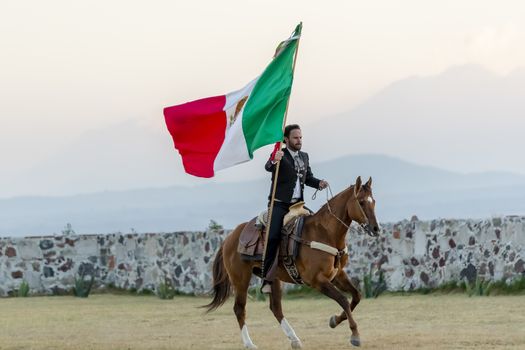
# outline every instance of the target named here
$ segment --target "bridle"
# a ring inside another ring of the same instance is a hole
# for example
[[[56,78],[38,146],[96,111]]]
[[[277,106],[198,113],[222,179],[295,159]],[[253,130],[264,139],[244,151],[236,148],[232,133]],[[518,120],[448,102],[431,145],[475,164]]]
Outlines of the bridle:
[[[328,191],[326,193],[326,198],[327,196],[326,202],[329,213],[332,216],[339,222],[349,230],[350,226],[347,224],[341,219],[336,215],[333,212],[330,205],[329,201],[334,198],[333,192],[332,191],[330,185],[327,186]],[[359,224],[364,230],[368,232],[369,230],[368,218],[357,198],[355,198],[366,219],[367,223],[363,223]],[[316,200],[317,191],[318,193],[319,189],[316,189],[316,190],[312,196],[312,200]]]

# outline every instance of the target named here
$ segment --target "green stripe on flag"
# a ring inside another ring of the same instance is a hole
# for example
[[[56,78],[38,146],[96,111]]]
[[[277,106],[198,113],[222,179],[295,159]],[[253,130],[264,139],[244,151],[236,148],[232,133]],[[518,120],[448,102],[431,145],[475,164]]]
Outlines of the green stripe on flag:
[[[279,53],[267,67],[258,80],[244,108],[242,120],[243,131],[246,141],[250,158],[253,158],[253,152],[260,147],[283,140],[283,122],[287,104],[291,91],[293,79],[293,62],[298,43],[298,39],[294,39],[286,43],[286,47]],[[300,35],[302,24],[298,24],[292,37]]]

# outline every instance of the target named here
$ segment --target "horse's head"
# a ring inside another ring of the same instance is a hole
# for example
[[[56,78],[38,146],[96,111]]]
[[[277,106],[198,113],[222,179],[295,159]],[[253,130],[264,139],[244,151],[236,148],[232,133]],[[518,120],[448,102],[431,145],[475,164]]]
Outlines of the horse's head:
[[[362,225],[367,232],[370,236],[378,236],[380,232],[380,228],[375,215],[375,200],[373,196],[372,189],[372,178],[370,177],[368,181],[364,185],[360,186],[360,188],[357,194],[357,199],[362,209],[368,220],[368,221],[364,226]]]
[[[360,177],[361,176],[357,177],[355,185],[351,186],[350,190],[352,191],[350,195],[350,199],[347,201],[346,208],[348,216],[352,221],[356,221],[358,223],[365,229],[369,224],[368,218],[359,201],[359,197],[361,190],[362,186],[362,182]]]

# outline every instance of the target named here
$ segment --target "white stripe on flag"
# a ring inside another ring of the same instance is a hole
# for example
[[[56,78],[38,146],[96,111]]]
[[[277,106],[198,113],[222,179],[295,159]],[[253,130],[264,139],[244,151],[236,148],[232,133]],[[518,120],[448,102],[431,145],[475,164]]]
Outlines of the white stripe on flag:
[[[259,77],[258,77],[239,90],[226,95],[226,101],[224,109],[226,113],[227,123],[224,142],[216,157],[214,164],[214,171],[221,170],[250,160],[242,126],[242,117],[247,100],[245,99],[242,108],[238,113],[232,125],[231,120],[237,109],[238,104],[244,97],[249,98],[250,95]]]

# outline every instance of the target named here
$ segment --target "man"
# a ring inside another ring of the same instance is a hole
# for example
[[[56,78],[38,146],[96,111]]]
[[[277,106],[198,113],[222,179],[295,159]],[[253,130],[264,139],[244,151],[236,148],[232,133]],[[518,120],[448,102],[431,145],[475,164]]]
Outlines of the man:
[[[300,127],[296,124],[286,126],[284,133],[284,140],[287,147],[276,152],[274,158],[270,158],[266,164],[264,169],[272,173],[272,185],[269,198],[271,201],[271,195],[275,178],[275,174],[278,162],[280,162],[276,188],[275,197],[270,226],[270,232],[268,232],[268,245],[266,248],[266,255],[263,264],[263,285],[261,289],[262,293],[270,293],[271,289],[272,277],[267,275],[275,260],[281,237],[281,231],[284,217],[292,204],[303,200],[303,190],[305,185],[322,190],[328,186],[328,182],[316,178],[312,173],[309,164],[309,158],[307,153],[301,151],[302,143],[302,135]]]

